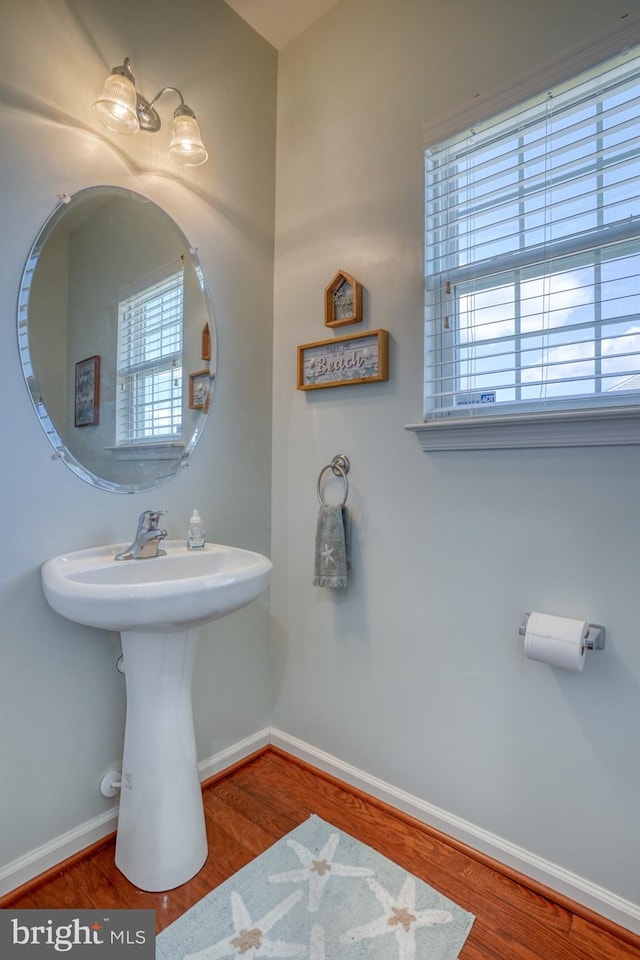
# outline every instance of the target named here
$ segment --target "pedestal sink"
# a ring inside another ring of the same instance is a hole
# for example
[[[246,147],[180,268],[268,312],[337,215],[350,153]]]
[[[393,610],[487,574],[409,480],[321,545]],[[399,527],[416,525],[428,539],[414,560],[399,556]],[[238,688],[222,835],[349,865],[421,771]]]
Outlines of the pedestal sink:
[[[181,541],[162,540],[166,555],[142,560],[113,560],[123,545],[102,546],[59,555],[42,564],[42,584],[47,601],[56,612],[72,621],[121,633],[127,698],[120,804],[116,846],[116,865],[133,884],[146,891],[169,890],[186,882],[200,870],[208,853],[193,724],[191,684],[200,624],[221,617],[251,602],[268,587],[272,561],[258,553],[212,543],[199,550],[187,550]]]

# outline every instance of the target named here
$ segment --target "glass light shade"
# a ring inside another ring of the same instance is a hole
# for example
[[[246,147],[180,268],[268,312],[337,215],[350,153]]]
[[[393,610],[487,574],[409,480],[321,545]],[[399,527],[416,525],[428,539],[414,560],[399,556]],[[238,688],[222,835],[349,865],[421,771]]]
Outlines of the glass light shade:
[[[136,109],[136,92],[135,85],[126,77],[117,73],[112,73],[107,79],[100,97],[93,105],[94,112],[107,129],[120,134],[137,133],[139,126]]]
[[[208,158],[208,153],[202,141],[200,131],[195,117],[184,113],[174,115],[172,140],[168,151],[171,159],[178,163],[193,166],[200,165],[206,162]]]

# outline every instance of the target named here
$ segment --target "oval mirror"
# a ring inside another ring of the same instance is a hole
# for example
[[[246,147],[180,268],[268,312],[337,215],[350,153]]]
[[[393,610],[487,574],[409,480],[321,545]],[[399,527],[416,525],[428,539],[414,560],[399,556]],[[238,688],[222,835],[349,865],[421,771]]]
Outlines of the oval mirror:
[[[35,240],[24,270],[18,306],[19,348],[24,375],[38,418],[58,456],[83,480],[108,491],[130,493],[150,490],[172,477],[186,462],[201,433],[209,410],[215,377],[216,336],[211,302],[197,257],[179,227],[160,207],[141,195],[119,187],[101,186],[86,189],[62,200]]]

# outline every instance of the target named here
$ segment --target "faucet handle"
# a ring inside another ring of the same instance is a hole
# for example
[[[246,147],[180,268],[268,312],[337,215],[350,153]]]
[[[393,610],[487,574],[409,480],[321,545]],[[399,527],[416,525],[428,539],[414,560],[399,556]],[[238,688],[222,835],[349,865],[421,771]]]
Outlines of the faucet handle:
[[[167,511],[163,509],[157,510],[152,510],[150,509],[145,511],[140,515],[138,525],[140,529],[149,530],[156,529],[157,527],[160,516],[164,515]]]

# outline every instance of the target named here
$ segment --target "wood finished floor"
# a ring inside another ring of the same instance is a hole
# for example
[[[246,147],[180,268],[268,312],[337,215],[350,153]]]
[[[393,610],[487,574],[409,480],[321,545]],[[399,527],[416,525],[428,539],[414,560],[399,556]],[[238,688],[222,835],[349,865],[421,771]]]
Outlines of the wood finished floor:
[[[501,874],[387,809],[271,749],[208,787],[203,791],[209,843],[209,857],[197,877],[176,890],[157,894],[144,893],[131,885],[114,866],[114,844],[112,840],[86,858],[57,872],[35,888],[1,905],[16,908],[155,908],[159,932],[212,889],[314,813],[371,846],[427,882],[477,917],[460,956],[461,960],[640,960],[640,949]]]

